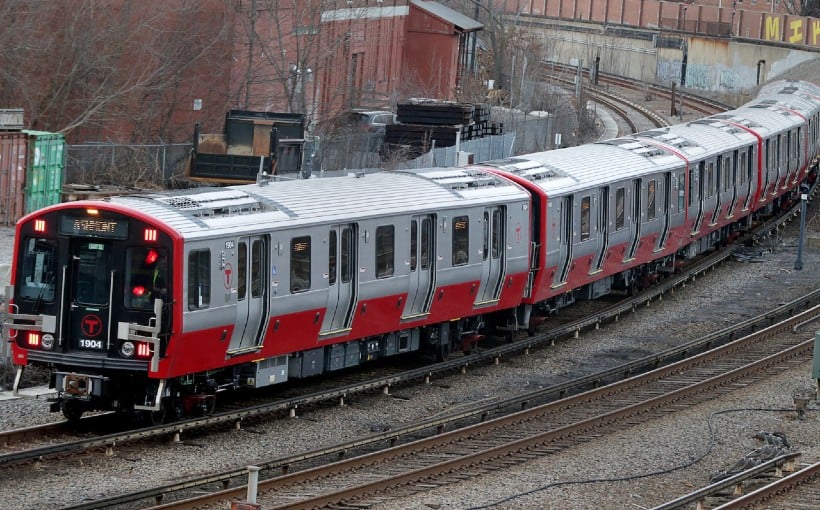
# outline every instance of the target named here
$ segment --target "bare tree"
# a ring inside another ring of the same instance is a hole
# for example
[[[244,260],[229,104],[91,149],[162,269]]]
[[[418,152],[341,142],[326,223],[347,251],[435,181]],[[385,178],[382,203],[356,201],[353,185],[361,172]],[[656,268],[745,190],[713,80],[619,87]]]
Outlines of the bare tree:
[[[65,0],[57,2],[32,2],[28,0],[8,0],[0,6],[0,13],[5,25],[0,38],[0,104],[25,107],[28,127],[72,135],[76,138],[105,139],[113,132],[118,139],[168,139],[178,136],[171,127],[171,119],[183,96],[187,107],[191,85],[209,74],[213,67],[206,65],[213,53],[228,46],[230,26],[224,7],[229,0],[209,0],[206,6],[181,0],[141,2],[100,2],[93,0]],[[208,26],[191,27],[205,20]]]
[[[820,0],[784,0],[784,5],[788,14],[803,16],[820,17]]]

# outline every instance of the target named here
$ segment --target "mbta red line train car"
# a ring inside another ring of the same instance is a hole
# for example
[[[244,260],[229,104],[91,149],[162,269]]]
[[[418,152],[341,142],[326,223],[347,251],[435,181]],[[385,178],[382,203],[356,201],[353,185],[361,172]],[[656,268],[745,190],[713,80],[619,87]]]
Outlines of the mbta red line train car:
[[[757,99],[739,109],[693,122],[588,145],[528,155],[461,168],[438,168],[216,188],[207,188],[59,204],[32,213],[18,222],[5,333],[18,369],[14,390],[18,390],[24,366],[48,366],[58,396],[51,407],[74,419],[91,409],[146,412],[159,418],[208,411],[220,389],[268,386],[418,350],[443,360],[453,349],[470,351],[487,333],[512,335],[558,309],[580,299],[594,299],[617,290],[628,291],[674,269],[676,263],[730,240],[761,212],[769,212],[795,193],[817,155],[820,88],[803,82],[781,82],[765,87]]]

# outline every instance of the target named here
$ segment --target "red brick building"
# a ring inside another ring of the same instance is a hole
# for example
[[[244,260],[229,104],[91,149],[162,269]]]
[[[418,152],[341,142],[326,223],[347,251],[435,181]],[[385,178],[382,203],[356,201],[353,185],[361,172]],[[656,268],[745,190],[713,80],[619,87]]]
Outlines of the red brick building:
[[[237,33],[232,72],[233,107],[306,113],[312,121],[321,121],[352,107],[385,107],[407,96],[421,96],[452,100],[460,77],[473,66],[472,39],[483,25],[437,2],[417,0],[376,0],[327,2],[311,1],[277,2],[276,9],[265,9],[263,0],[237,2]],[[247,20],[253,20],[252,31]]]

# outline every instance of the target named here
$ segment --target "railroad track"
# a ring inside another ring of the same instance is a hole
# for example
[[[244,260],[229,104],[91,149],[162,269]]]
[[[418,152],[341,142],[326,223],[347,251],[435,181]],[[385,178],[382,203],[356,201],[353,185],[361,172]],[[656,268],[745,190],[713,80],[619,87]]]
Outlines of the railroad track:
[[[629,128],[629,133],[624,133],[619,129],[618,136],[640,132],[647,129],[647,122],[649,129],[659,127],[670,126],[669,122],[661,116],[649,109],[632,101],[626,99],[604,89],[585,85],[584,88],[585,92],[590,99],[614,112]],[[573,76],[559,75],[549,75],[549,80],[559,83],[567,87],[575,86]],[[633,111],[639,114],[647,121],[639,125],[634,117]]]
[[[610,73],[599,72],[598,81],[598,86],[614,86],[637,91],[650,96],[660,97],[671,100],[672,87],[654,83],[638,82],[633,79]],[[684,106],[705,116],[725,111],[734,108],[734,105],[679,89],[675,89],[675,93],[678,98],[683,98]],[[544,62],[541,66],[554,72],[569,74],[577,73],[577,67],[555,62]],[[588,76],[589,70],[585,68],[584,73]]]
[[[342,402],[351,395],[371,391],[389,392],[389,387],[423,380],[429,381],[433,376],[461,371],[474,364],[496,362],[498,358],[526,351],[540,345],[552,344],[564,337],[577,337],[585,328],[597,328],[607,320],[617,320],[621,315],[632,312],[639,306],[657,299],[712,269],[727,259],[745,242],[754,242],[779,230],[800,211],[797,203],[791,210],[757,227],[734,245],[715,252],[685,267],[680,274],[670,277],[637,295],[603,307],[601,302],[595,302],[593,314],[585,310],[577,320],[566,321],[565,315],[572,315],[572,311],[559,315],[559,326],[533,336],[433,365],[425,365],[409,370],[385,368],[380,372],[355,372],[335,378],[332,388],[326,380],[319,381],[307,392],[296,389],[293,394],[275,401],[227,410],[211,416],[102,436],[75,442],[73,446],[61,445],[16,452],[11,455],[0,455],[0,467],[24,461],[52,456],[51,448],[56,449],[55,453],[88,451],[114,444],[123,444],[133,440],[172,435],[178,437],[186,431],[221,425],[236,427],[240,422],[284,412],[293,417],[299,410],[333,401]],[[19,449],[19,442],[42,436],[56,436],[66,432],[66,421],[11,431],[0,432],[0,444]],[[82,421],[81,432],[102,430],[111,425],[112,416],[89,416]],[[799,300],[800,305],[807,305],[810,298]],[[815,185],[809,193],[812,197],[817,189]]]
[[[269,478],[259,483],[260,503],[266,508],[316,508],[330,505],[366,507],[421,490],[448,484],[552,453],[702,402],[805,362],[813,347],[813,340],[791,332],[795,325],[820,316],[820,307],[815,307],[761,331],[707,352],[626,380],[532,408],[359,456]],[[163,509],[200,508],[243,497],[246,489],[242,486],[159,506]]]
[[[519,341],[431,367],[426,367],[401,377],[390,376],[369,383],[369,390],[389,391],[389,387],[424,378],[428,383],[433,375],[458,370],[466,371],[473,364],[492,363],[507,355],[528,350],[535,346],[551,343],[562,337],[575,336],[585,329],[596,327],[607,320],[635,310],[638,305],[662,298],[665,292],[674,292],[674,288],[697,276],[731,255],[731,251],[716,253],[711,258],[691,267],[690,272],[668,280],[636,299],[613,304],[599,314],[581,319],[532,338],[524,338]],[[144,439],[173,435],[178,439],[181,434],[207,426],[228,425],[232,427],[251,422],[258,417],[268,417],[276,411],[293,413],[297,409],[312,402],[342,400],[354,394],[359,388],[338,388],[324,394],[310,395],[284,402],[258,406],[230,416],[216,416],[213,420],[196,420],[122,434],[96,438],[76,443],[80,446],[59,445],[52,450],[28,452],[28,460],[78,453],[85,450],[104,449],[109,452],[117,445]],[[522,407],[533,405],[538,399],[551,400],[633,374],[701,350],[718,343],[735,338],[745,331],[750,331],[763,324],[769,325],[779,316],[790,315],[817,302],[819,290],[811,295],[784,306],[776,312],[742,323],[736,328],[720,332],[705,339],[700,346],[684,345],[672,352],[664,353],[577,381],[575,390],[568,385],[552,388],[552,396],[525,395],[507,406]],[[764,236],[766,232],[778,229],[793,216],[788,214],[772,221],[750,236],[754,238]],[[478,416],[484,419],[492,414],[498,414],[502,405],[495,403],[488,408],[476,412],[471,419]],[[389,430],[381,441],[397,441],[401,434]],[[228,485],[222,474],[207,476],[213,484],[216,479],[221,486]],[[298,459],[290,459],[274,469],[288,470]],[[165,493],[160,488],[148,489],[154,499]],[[453,426],[441,421],[431,426],[441,430]],[[349,445],[330,453],[337,457],[350,449]],[[0,464],[13,465],[12,457],[0,457]],[[96,503],[92,506],[81,506],[77,508],[104,508],[104,505]],[[196,481],[185,481],[194,486]],[[243,475],[241,470],[234,477]],[[126,500],[134,495],[125,495]]]
[[[728,510],[766,507],[774,504],[782,508],[799,508],[811,501],[820,501],[820,463],[798,467],[796,460],[800,453],[790,453],[775,458],[752,468],[693,492],[652,508],[652,510],[675,510],[689,508],[695,505],[699,508],[718,508]]]
[[[670,121],[665,116],[653,111],[634,101],[630,101],[610,90],[610,86],[639,92],[649,98],[663,98],[669,101],[671,111],[672,88],[658,84],[638,83],[631,79],[608,73],[599,73],[598,84],[584,83],[584,90],[592,99],[614,111],[630,127],[632,134],[646,129],[635,122],[630,112],[637,112],[649,121],[653,127],[662,127],[670,125]],[[732,108],[733,106],[726,103],[678,89],[675,93],[676,108],[681,116],[684,110],[688,112],[697,112],[702,116],[712,115]],[[573,86],[578,67],[554,62],[544,62],[542,66],[542,76],[544,80],[556,81],[566,86]],[[588,69],[584,72],[588,77]]]

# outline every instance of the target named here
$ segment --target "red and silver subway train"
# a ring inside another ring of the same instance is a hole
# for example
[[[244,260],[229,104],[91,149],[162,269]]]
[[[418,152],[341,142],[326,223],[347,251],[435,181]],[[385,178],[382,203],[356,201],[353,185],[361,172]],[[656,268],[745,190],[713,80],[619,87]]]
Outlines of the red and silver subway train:
[[[18,221],[5,335],[18,368],[15,390],[27,365],[49,367],[58,397],[51,407],[74,420],[87,410],[106,409],[176,415],[209,411],[217,391],[228,388],[268,386],[353,366],[385,357],[419,350],[445,359],[452,350],[469,350],[488,333],[511,335],[578,299],[594,299],[614,291],[628,291],[674,268],[676,263],[732,239],[759,215],[793,198],[819,153],[820,88],[808,83],[782,81],[765,87],[757,99],[738,109],[691,122],[588,145],[532,154],[460,168],[439,168],[157,193],[59,204],[32,213]]]

